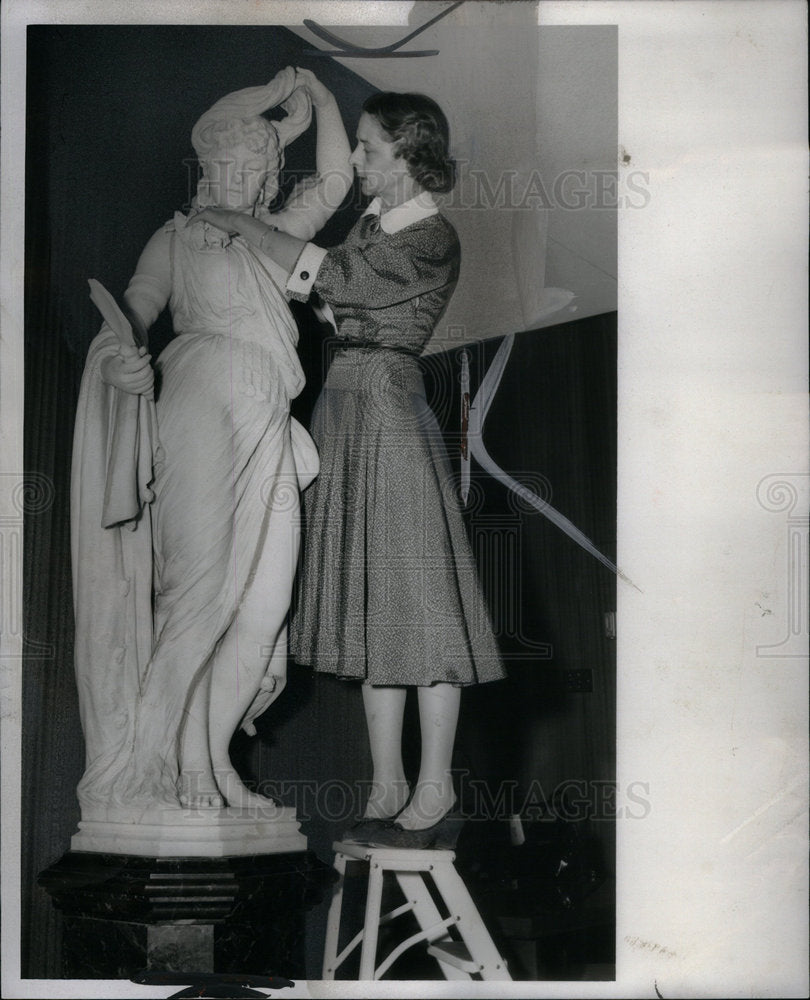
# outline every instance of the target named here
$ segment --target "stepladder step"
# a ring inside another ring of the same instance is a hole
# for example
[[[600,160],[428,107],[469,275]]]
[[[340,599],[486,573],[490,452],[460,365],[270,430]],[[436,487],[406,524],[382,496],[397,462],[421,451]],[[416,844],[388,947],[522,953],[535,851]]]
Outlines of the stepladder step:
[[[427,951],[433,957],[465,972],[472,974],[480,972],[479,966],[474,961],[467,947],[463,942],[450,941],[434,942],[428,946]]]

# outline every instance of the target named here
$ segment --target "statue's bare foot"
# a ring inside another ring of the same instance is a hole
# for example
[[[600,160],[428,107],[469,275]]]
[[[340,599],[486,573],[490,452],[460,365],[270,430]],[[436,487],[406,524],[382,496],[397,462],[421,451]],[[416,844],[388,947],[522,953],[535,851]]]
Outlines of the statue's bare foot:
[[[220,809],[224,807],[225,803],[214,778],[212,773],[193,771],[181,771],[179,797],[181,805],[185,808],[194,809]]]
[[[277,802],[270,798],[251,791],[245,786],[233,768],[217,769],[217,781],[221,793],[230,808],[250,810],[265,816],[276,815],[282,807]]]
[[[228,803],[229,807],[239,809],[245,809],[258,812],[263,815],[276,814],[280,811],[280,805],[275,800],[250,791],[245,789],[236,795],[232,794],[229,796]]]

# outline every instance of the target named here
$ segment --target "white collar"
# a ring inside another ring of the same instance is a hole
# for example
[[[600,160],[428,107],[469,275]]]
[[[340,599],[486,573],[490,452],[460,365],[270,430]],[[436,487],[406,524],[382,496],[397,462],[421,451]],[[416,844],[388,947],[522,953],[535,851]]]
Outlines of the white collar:
[[[380,216],[380,227],[386,234],[392,234],[413,223],[437,214],[438,209],[430,193],[423,191],[408,201],[383,212],[381,200],[377,197],[372,201],[363,214],[373,214]]]

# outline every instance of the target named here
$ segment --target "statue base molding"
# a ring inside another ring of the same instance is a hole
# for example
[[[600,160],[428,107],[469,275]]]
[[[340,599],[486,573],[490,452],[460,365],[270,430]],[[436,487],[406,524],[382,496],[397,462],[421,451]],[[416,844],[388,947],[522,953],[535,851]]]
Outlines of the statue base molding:
[[[271,807],[266,810],[225,808],[220,810],[156,809],[149,814],[130,815],[126,810],[107,809],[91,816],[85,811],[77,832],[71,839],[72,851],[159,857],[217,857],[266,855],[307,850],[307,839],[301,832],[294,807]]]
[[[334,871],[310,851],[224,857],[156,857],[71,851],[39,875],[39,884],[46,889],[63,918],[62,959],[66,979],[129,979],[146,969],[182,973],[249,973],[280,976],[295,980],[307,978],[305,964],[305,915],[320,901],[335,878]]]

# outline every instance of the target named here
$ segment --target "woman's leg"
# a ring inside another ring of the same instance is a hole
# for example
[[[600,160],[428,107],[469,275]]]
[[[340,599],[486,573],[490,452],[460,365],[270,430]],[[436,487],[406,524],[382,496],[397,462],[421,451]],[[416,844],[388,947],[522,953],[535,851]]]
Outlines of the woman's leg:
[[[407,689],[403,687],[389,686],[374,686],[365,683],[362,689],[373,767],[373,781],[371,793],[364,812],[364,819],[392,818],[403,807],[408,797],[408,788],[402,761],[402,731]]]
[[[451,771],[453,751],[460,705],[461,688],[441,682],[434,685],[417,687],[421,736],[421,759],[419,776],[410,802],[396,821],[405,829],[423,829],[437,823],[444,814],[451,810],[456,800]]]

